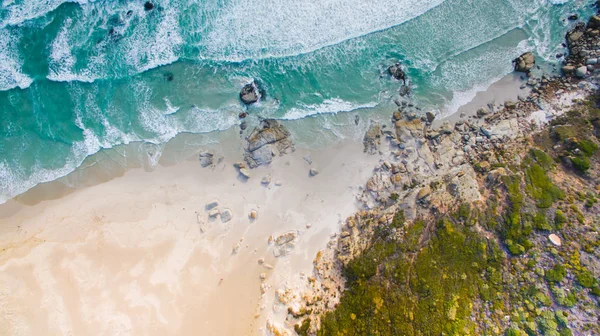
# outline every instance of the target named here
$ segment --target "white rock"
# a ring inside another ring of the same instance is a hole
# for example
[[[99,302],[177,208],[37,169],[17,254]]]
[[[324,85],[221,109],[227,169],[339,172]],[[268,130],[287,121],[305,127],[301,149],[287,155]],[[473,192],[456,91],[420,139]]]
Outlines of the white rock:
[[[251,176],[249,169],[245,168],[241,168],[240,170],[239,168],[239,173],[246,178],[249,179]]]
[[[218,209],[213,209],[209,211],[209,217],[214,218],[216,218],[220,213]]]
[[[561,238],[558,235],[554,234],[550,234],[548,237],[549,241],[554,245],[560,247],[562,244]]]

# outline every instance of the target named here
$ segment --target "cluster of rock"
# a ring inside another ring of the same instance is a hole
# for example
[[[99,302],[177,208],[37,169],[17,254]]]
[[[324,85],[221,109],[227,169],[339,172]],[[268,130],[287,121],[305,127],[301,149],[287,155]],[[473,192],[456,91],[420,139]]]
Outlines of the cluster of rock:
[[[261,165],[268,164],[272,162],[273,157],[283,155],[291,152],[295,149],[291,140],[289,131],[277,121],[272,119],[262,120],[260,125],[254,129],[246,139],[244,160],[250,168],[255,168]]]
[[[219,209],[219,201],[217,200],[213,200],[206,204],[205,209],[208,213],[209,218],[211,219],[215,219],[219,216],[223,223],[229,222],[232,218],[233,217],[232,213],[230,209],[226,208],[222,210]]]
[[[320,251],[315,258],[313,276],[308,277],[309,290],[282,302],[289,305],[288,323],[300,325],[304,322],[310,323],[312,333],[319,327],[321,315],[334,307],[338,303],[345,281],[341,272],[342,268],[365,249],[376,227],[384,223],[391,223],[397,210],[402,209],[408,221],[417,218],[430,218],[449,211],[461,203],[476,204],[485,200],[482,185],[492,189],[503,181],[501,177],[511,173],[498,153],[522,153],[524,144],[516,140],[531,134],[539,121],[531,115],[542,112],[544,118],[556,117],[565,111],[558,97],[571,91],[581,90],[581,76],[571,76],[568,68],[564,77],[532,76],[527,83],[532,89],[529,95],[521,98],[516,102],[507,102],[500,106],[490,105],[477,111],[469,120],[460,120],[453,125],[445,123],[434,129],[431,124],[435,117],[432,113],[419,118],[414,108],[406,103],[398,103],[399,109],[393,115],[393,130],[384,130],[385,125],[372,124],[364,138],[365,152],[387,156],[376,168],[358,198],[365,209],[346,219],[339,234],[332,239],[325,250]],[[594,17],[583,31],[580,25],[568,34],[570,51],[576,55],[565,58],[570,66],[586,65],[586,73],[597,71],[594,63],[599,35],[595,29],[600,27],[600,19]],[[515,70],[531,74],[535,66],[534,54],[527,53],[515,60]],[[547,239],[556,246],[560,246],[562,240],[555,234],[550,234]],[[391,151],[383,153],[380,145],[383,138],[389,140]],[[398,79],[403,79],[395,66],[389,69],[389,74]],[[400,231],[396,231],[400,237],[404,234]],[[574,32],[582,32],[574,36]]]
[[[563,73],[568,76],[574,75],[579,78],[584,78],[591,73],[597,74],[599,69],[598,61],[598,57],[600,57],[600,43],[598,38],[600,35],[600,16],[592,16],[587,25],[580,22],[566,36],[567,46],[569,50],[569,54],[564,61],[564,65],[562,68]]]

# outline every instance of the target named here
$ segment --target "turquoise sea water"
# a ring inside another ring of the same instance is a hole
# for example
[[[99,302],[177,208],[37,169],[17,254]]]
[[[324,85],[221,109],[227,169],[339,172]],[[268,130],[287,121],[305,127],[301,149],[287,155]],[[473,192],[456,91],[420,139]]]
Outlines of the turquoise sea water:
[[[400,83],[382,75],[388,65],[400,60],[406,66],[414,98],[420,106],[450,113],[492,82],[511,72],[511,60],[525,51],[532,50],[549,63],[557,62],[555,55],[564,52],[561,44],[570,23],[566,18],[575,12],[587,19],[593,11],[591,0],[369,0],[154,0],[155,9],[144,11],[144,1],[42,0],[3,0],[0,9],[0,202],[23,192],[41,182],[51,181],[72,171],[87,157],[105,148],[136,141],[162,144],[182,132],[200,133],[226,129],[239,123],[238,114],[245,109],[238,100],[239,89],[254,78],[266,88],[267,97],[248,111],[253,115],[286,119],[301,119],[314,114],[346,112],[389,104],[400,87]]]

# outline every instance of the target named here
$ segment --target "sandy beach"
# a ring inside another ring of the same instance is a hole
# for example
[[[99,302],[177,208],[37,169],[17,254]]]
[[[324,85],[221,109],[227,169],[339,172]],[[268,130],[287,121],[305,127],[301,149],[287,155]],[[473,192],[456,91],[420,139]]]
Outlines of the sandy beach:
[[[312,151],[298,149],[293,154],[278,158],[269,166],[252,170],[252,177],[246,181],[233,166],[235,155],[227,156],[213,167],[201,168],[196,156],[185,162],[147,172],[142,168],[129,169],[123,175],[93,186],[69,192],[56,199],[34,202],[35,195],[22,196],[23,202],[11,201],[0,208],[0,245],[3,252],[0,257],[1,309],[0,330],[12,335],[74,335],[91,334],[114,335],[247,335],[262,334],[266,318],[277,313],[274,290],[287,286],[299,286],[307,282],[300,274],[311,274],[313,257],[337,230],[341,221],[356,210],[355,194],[371,174],[378,157],[363,154],[361,142],[348,141],[324,150]],[[294,246],[287,255],[276,258],[274,243],[269,244],[269,239],[290,231],[298,233]],[[210,218],[205,205],[218,199],[220,212],[229,209],[233,215],[230,221],[224,222],[219,218]],[[309,177],[309,168],[319,169],[318,176]],[[261,296],[261,274],[263,274],[266,293]],[[271,176],[271,183],[265,186],[261,181],[266,176]],[[43,193],[46,199],[52,186],[45,186]],[[248,218],[253,209],[259,216],[254,220]]]

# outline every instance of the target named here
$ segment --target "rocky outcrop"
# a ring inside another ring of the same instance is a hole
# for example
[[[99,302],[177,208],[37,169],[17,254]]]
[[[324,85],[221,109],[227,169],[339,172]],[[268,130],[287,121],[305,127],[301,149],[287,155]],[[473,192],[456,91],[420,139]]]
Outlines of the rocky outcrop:
[[[203,168],[213,165],[214,159],[214,154],[211,154],[213,153],[207,151],[199,154],[199,159],[200,163]]]
[[[391,66],[388,69],[388,73],[394,78],[403,81],[404,84],[406,84],[406,75],[404,71],[403,72],[402,67],[400,63],[395,63],[395,64]]]
[[[512,62],[514,62],[514,70],[518,72],[523,72],[528,73],[534,68],[535,64],[535,57],[533,53],[529,52],[523,54]]]
[[[273,157],[280,156],[293,151],[294,147],[290,137],[290,133],[280,123],[275,120],[268,119],[261,122],[259,126],[255,128],[247,138],[244,158],[247,164],[251,168],[255,168],[261,165],[268,164],[272,162]]]
[[[247,105],[255,103],[259,100],[260,97],[258,88],[254,82],[247,84],[241,89],[240,94],[240,98],[243,103]]]
[[[382,129],[380,123],[373,122],[370,126],[364,137],[363,141],[364,147],[364,152],[368,153],[373,155],[379,152],[379,148],[381,143]]]

